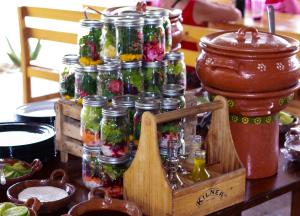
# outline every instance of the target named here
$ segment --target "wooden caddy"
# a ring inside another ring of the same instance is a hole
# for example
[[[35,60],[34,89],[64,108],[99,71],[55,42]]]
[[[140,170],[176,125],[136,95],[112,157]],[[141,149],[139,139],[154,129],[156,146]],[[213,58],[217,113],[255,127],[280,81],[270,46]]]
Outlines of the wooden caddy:
[[[217,96],[213,102],[162,114],[154,115],[148,112],[144,113],[142,117],[142,125],[139,146],[134,159],[131,165],[124,175],[124,190],[125,198],[136,203],[142,210],[145,215],[154,216],[168,216],[173,215],[178,216],[201,215],[205,215],[243,201],[245,190],[245,170],[238,157],[235,149],[230,130],[227,103],[225,97]],[[190,183],[184,188],[172,191],[166,176],[160,157],[157,136],[157,125],[169,121],[198,114],[198,113],[212,111],[212,119],[207,141],[207,169],[212,175],[211,179],[196,183]]]

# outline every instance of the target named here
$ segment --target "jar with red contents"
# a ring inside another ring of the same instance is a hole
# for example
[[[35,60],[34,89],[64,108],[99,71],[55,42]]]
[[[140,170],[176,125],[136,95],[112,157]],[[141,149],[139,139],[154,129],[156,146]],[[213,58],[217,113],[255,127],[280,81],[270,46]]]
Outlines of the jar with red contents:
[[[123,196],[123,175],[129,166],[130,159],[129,156],[125,156],[118,158],[109,157],[101,155],[99,158],[100,166],[101,179],[101,183],[104,189],[108,192],[111,197],[116,198],[122,198]]]
[[[129,134],[128,127],[129,123],[128,118],[128,109],[121,107],[106,107],[102,109],[102,114],[103,116],[101,122],[101,145],[100,147],[103,155],[111,157],[116,157],[116,158],[124,156],[129,153]]]
[[[98,77],[98,94],[102,96],[107,97],[109,101],[115,96],[123,95],[123,84],[121,75],[120,70],[121,70],[121,66],[120,64],[111,62],[103,65],[100,65],[97,67],[99,72]]]
[[[146,16],[145,19],[144,17],[145,22],[143,30],[144,39],[143,50],[143,61],[148,62],[161,61],[164,59],[165,51],[165,31],[163,25],[163,21],[161,17]]]

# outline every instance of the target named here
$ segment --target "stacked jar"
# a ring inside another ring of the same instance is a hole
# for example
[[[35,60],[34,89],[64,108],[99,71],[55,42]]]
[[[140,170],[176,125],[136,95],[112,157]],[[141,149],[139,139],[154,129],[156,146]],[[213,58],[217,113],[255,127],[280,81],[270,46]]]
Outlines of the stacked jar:
[[[166,54],[166,57],[165,57],[168,63],[167,69],[165,75],[165,84],[173,84],[182,85],[184,88],[185,90],[186,86],[186,67],[184,61],[184,54],[180,52],[171,52]]]

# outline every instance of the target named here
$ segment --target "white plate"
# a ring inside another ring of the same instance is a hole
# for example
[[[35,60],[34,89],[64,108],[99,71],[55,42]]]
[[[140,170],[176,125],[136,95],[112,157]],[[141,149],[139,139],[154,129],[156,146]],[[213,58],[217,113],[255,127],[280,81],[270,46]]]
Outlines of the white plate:
[[[29,103],[19,107],[16,110],[16,114],[20,116],[33,117],[38,117],[36,118],[43,117],[55,117],[56,114],[55,113],[54,105],[55,101],[41,101],[43,102],[39,102]]]

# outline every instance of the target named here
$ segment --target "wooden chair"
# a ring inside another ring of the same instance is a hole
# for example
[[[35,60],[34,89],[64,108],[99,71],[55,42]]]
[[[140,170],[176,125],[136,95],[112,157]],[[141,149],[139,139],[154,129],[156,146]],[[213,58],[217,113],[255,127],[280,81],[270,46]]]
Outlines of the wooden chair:
[[[45,18],[55,20],[64,21],[79,22],[79,20],[83,19],[83,13],[79,11],[75,11],[54,9],[43,8],[29,7],[23,6],[18,8],[18,13],[20,34],[21,52],[21,68],[23,75],[23,99],[24,103],[39,101],[54,98],[60,95],[57,93],[42,96],[33,98],[31,95],[31,78],[35,77],[58,82],[59,78],[58,72],[44,67],[36,66],[31,65],[30,60],[30,53],[28,41],[29,38],[33,38],[50,41],[60,42],[72,44],[77,44],[77,34],[66,32],[61,32],[27,27],[25,21],[25,17]],[[91,13],[88,14],[91,19],[99,19],[99,15]]]

